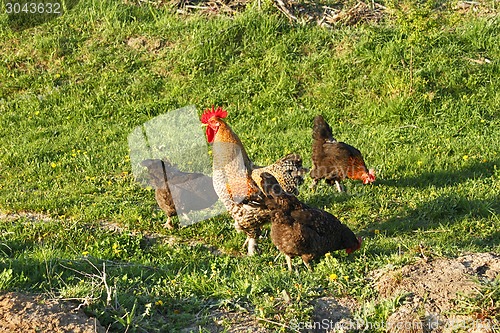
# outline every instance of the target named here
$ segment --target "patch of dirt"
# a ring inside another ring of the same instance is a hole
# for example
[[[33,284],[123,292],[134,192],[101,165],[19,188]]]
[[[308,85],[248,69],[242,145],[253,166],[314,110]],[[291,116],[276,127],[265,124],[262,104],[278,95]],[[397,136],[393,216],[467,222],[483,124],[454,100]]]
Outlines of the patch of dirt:
[[[493,253],[468,254],[454,259],[446,258],[441,258],[429,261],[422,260],[413,265],[409,265],[397,270],[377,270],[374,274],[375,285],[382,298],[393,299],[402,295],[403,304],[389,317],[387,322],[388,332],[422,333],[433,332],[451,332],[461,327],[466,332],[493,332],[491,323],[467,316],[457,314],[457,305],[460,299],[476,296],[480,288],[477,279],[490,280],[497,278],[500,271],[500,256]]]
[[[467,0],[465,1],[458,1],[455,5],[453,9],[458,12],[462,14],[467,15],[471,13],[471,12],[476,14],[479,16],[488,17],[492,17],[498,14],[494,4],[491,4],[486,1],[482,0],[472,1]]]
[[[354,299],[347,297],[339,298],[339,299],[332,297],[321,297],[314,300],[312,303],[314,307],[314,311],[311,320],[312,320],[311,327],[307,332],[316,333],[341,333],[350,331],[350,328],[356,327],[353,318],[353,312],[360,306]]]
[[[359,1],[355,3],[348,1],[339,1],[335,3],[322,0],[313,1],[309,0],[272,0],[273,6],[292,22],[303,24],[311,23],[330,28],[337,26],[351,26],[366,22],[377,23],[385,17],[392,14],[395,8],[388,8],[374,1]],[[252,0],[123,0],[124,4],[141,6],[150,5],[157,7],[168,7],[183,15],[188,15],[192,13],[200,13],[208,15],[223,15],[232,16],[245,10]],[[469,1],[459,1],[449,8],[467,15],[472,12],[480,16],[493,17],[498,14],[494,4],[490,1],[483,0]],[[444,9],[449,5],[445,2],[438,10]],[[260,7],[263,0],[256,3]]]
[[[168,7],[176,10],[176,12],[183,15],[198,12],[209,15],[215,15],[224,14],[230,16],[243,11],[250,1],[248,0],[123,0],[125,4],[136,5],[151,5],[157,7]]]
[[[149,39],[143,36],[134,36],[136,37],[131,37],[126,40],[126,44],[130,47],[135,50],[144,50],[150,52],[155,53],[161,49],[164,46],[162,41],[158,39]]]
[[[332,5],[325,1],[295,0],[273,0],[272,3],[279,11],[291,21],[301,23],[315,23],[324,27],[331,27],[335,25],[355,25],[362,22],[376,22],[383,18],[386,7],[373,1],[367,2],[360,1],[354,5],[348,6],[342,2]],[[158,7],[167,7],[174,8],[178,14],[189,14],[195,12],[210,15],[225,15],[232,16],[245,10],[251,1],[249,0],[124,0],[125,4],[142,5],[148,4]],[[258,6],[261,5],[259,1]]]
[[[355,6],[346,6],[340,2],[333,6],[328,5],[319,1],[291,0],[274,0],[273,2],[276,8],[280,10],[290,21],[296,21],[302,23],[316,22],[318,25],[330,28],[336,25],[353,26],[365,22],[379,22],[383,17],[386,9],[384,6],[373,1],[368,4],[360,0]]]
[[[44,299],[42,296],[16,293],[11,292],[9,293],[0,294],[0,332],[11,333],[38,333],[42,332],[53,333],[104,333],[106,331],[95,318],[90,318],[80,309],[73,303],[64,301]]]
[[[24,218],[32,222],[36,222],[41,221],[46,222],[54,220],[49,216],[45,214],[40,213],[30,212],[21,211],[19,212],[14,212],[6,213],[0,212],[0,220],[12,221],[16,221],[20,219]]]

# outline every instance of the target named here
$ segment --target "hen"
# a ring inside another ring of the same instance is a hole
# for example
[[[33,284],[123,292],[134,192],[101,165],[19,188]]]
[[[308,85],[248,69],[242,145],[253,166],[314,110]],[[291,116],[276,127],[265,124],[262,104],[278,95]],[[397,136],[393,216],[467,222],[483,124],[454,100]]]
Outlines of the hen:
[[[261,226],[270,221],[270,213],[264,202],[264,195],[259,187],[261,180],[261,173],[265,171],[274,175],[281,185],[292,193],[296,193],[306,171],[302,166],[302,161],[299,155],[293,154],[286,156],[270,166],[262,168],[254,166],[248,156],[242,143],[239,138],[223,120],[227,116],[227,112],[220,107],[216,109],[213,107],[204,111],[201,118],[202,123],[207,125],[206,132],[208,142],[213,144],[212,150],[213,164],[213,183],[215,191],[229,213],[235,221],[234,225],[237,230],[242,231],[247,235],[248,255],[253,255],[256,250],[256,243],[261,231]]]
[[[372,169],[368,170],[363,159],[362,155],[359,150],[343,142],[336,141],[333,137],[331,129],[322,116],[319,115],[314,118],[313,132],[312,157],[313,167],[311,168],[310,175],[313,179],[313,188],[319,180],[325,179],[326,183],[333,185],[334,182],[339,192],[346,191],[340,182],[346,178],[356,180],[360,180],[365,184],[371,183],[375,181],[375,171]]]
[[[300,256],[307,267],[311,271],[309,261],[322,256],[327,252],[345,249],[348,254],[355,251],[361,247],[362,239],[356,236],[347,226],[343,224],[334,216],[324,210],[313,208],[301,202],[294,196],[283,190],[275,178],[270,173],[262,173],[262,187],[266,197],[264,201],[267,207],[271,212],[271,238],[276,247],[285,255],[289,271],[292,271],[292,258]]]
[[[200,210],[210,207],[219,199],[214,190],[212,178],[201,173],[194,173],[182,172],[168,161],[157,159],[148,159],[141,162],[141,166],[147,167],[150,185],[155,189],[155,198],[159,206],[167,216],[165,227],[169,229],[173,229],[172,217],[177,215],[178,212],[187,213],[191,211]]]

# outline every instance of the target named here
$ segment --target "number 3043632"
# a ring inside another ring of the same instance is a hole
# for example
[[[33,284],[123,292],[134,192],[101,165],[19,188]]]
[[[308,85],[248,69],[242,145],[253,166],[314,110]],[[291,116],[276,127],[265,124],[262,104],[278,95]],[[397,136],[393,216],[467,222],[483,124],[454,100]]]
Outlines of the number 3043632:
[[[60,15],[62,12],[62,8],[60,2],[5,2],[5,10],[7,14],[53,14]]]

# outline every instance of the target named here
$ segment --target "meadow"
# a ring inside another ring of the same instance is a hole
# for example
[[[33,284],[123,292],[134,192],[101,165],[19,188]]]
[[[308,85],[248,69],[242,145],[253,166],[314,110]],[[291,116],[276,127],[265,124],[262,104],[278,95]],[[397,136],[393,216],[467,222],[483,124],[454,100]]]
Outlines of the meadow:
[[[210,322],[213,309],[248,314],[269,331],[290,330],[290,321],[309,322],[313,311],[312,301],[321,296],[350,297],[361,305],[355,316],[369,322],[384,321],[399,304],[397,300],[381,301],[368,278],[370,272],[388,266],[401,267],[425,257],[453,257],[472,252],[500,252],[500,23],[496,1],[485,1],[466,10],[456,8],[456,1],[387,1],[381,21],[334,25],[330,28],[288,20],[270,1],[248,2],[245,8],[231,15],[200,12],[179,15],[171,6],[143,2],[81,0],[57,19],[20,29],[3,10],[0,18],[0,291],[34,292],[85,303],[85,310],[113,332],[173,332]],[[260,243],[261,255],[248,258],[242,246],[245,236],[236,232],[227,213],[173,232],[162,227],[166,216],[157,209],[152,189],[140,187],[132,175],[127,136],[136,127],[161,114],[192,104],[200,111],[212,105],[222,105],[229,113],[227,120],[256,164],[266,165],[291,152],[302,154],[305,166],[310,167],[312,118],[320,113],[328,120],[337,138],[362,150],[367,165],[376,169],[378,179],[372,186],[346,180],[347,194],[340,194],[324,183],[312,192],[309,177],[301,188],[299,199],[332,213],[365,239],[362,248],[354,254],[334,253],[314,263],[311,273],[296,258],[294,274],[287,271],[284,259],[270,241],[268,226]],[[491,301],[500,306],[500,283]]]

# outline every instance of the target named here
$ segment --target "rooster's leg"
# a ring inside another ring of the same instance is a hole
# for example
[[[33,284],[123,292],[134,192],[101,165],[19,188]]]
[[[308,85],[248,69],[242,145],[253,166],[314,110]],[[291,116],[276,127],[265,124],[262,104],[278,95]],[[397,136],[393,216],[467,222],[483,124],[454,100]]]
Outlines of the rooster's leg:
[[[253,256],[256,252],[256,239],[252,237],[247,237],[247,239],[245,242],[247,245],[248,243],[248,256]]]
[[[242,247],[244,247],[242,248],[246,247],[249,241],[249,240],[248,236],[244,243]]]
[[[337,188],[340,193],[345,192],[345,189],[343,185],[337,180],[335,180],[335,183]]]
[[[293,271],[292,266],[292,260],[290,256],[289,255],[285,255],[286,261],[288,266],[288,270],[291,272]]]
[[[171,216],[168,216],[167,219],[166,223],[163,226],[167,229],[171,230],[175,228],[174,227],[173,223],[171,219]]]
[[[310,265],[307,261],[303,261],[308,270],[308,271],[312,272],[312,269]]]

